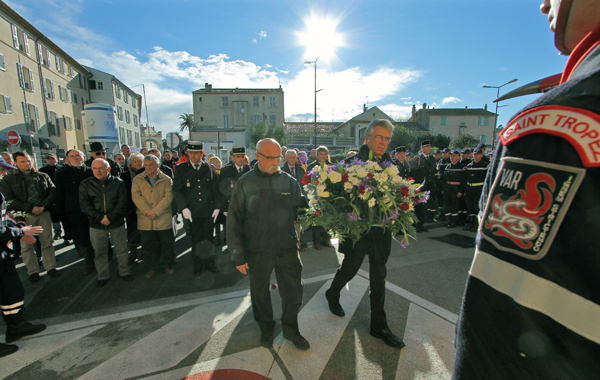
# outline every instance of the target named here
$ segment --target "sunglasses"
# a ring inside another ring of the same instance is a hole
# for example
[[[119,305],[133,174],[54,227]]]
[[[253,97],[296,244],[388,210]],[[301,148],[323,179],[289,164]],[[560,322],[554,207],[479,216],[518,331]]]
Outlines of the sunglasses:
[[[106,152],[94,152],[93,154],[97,156],[106,155]]]

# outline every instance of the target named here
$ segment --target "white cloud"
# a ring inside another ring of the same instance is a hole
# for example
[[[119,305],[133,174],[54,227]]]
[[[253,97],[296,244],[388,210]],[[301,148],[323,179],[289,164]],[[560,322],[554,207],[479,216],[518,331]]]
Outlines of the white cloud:
[[[267,32],[265,31],[261,31],[256,33],[259,37],[261,39],[265,39],[267,36]]]
[[[450,103],[458,103],[462,101],[462,100],[456,97],[452,96],[451,97],[447,97],[443,98],[442,103],[442,105],[446,105]]]

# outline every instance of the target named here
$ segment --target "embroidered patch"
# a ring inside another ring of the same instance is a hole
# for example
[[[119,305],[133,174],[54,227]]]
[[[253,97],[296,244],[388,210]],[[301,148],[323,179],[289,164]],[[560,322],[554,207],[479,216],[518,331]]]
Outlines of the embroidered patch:
[[[600,166],[600,116],[592,112],[578,108],[554,105],[533,108],[521,114],[512,120],[500,134],[500,138],[505,146],[519,138],[534,133],[545,133],[561,137],[569,141],[578,152],[585,167]]]
[[[510,157],[504,157],[488,199],[480,230],[482,237],[492,243],[496,248],[533,260],[538,260],[544,257],[552,243],[555,236],[575,194],[585,174],[585,169],[578,168]]]

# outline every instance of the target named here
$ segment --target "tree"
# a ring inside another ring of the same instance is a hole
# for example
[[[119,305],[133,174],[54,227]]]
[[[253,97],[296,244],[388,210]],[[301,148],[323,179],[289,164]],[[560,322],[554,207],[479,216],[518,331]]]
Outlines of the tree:
[[[433,145],[439,149],[443,149],[449,147],[449,145],[452,139],[449,137],[441,134],[437,134],[433,139]]]
[[[459,149],[476,146],[480,142],[479,139],[472,135],[468,133],[463,133],[458,136],[452,139],[449,145],[449,148],[454,149]]]
[[[275,125],[271,124],[267,126],[263,123],[258,123],[250,126],[247,131],[248,136],[251,146],[255,146],[261,139],[268,138],[272,138],[276,140],[281,146],[288,145],[292,138],[288,135],[283,127],[276,127]]]
[[[191,130],[193,129],[194,125],[194,115],[190,113],[184,113],[178,117],[181,121],[179,123],[180,131],[183,133],[187,128],[189,138],[191,138]]]
[[[392,150],[399,146],[406,146],[407,150],[412,149],[417,141],[417,139],[411,131],[401,125],[402,126],[395,126],[393,132],[392,137],[388,146],[388,150]]]

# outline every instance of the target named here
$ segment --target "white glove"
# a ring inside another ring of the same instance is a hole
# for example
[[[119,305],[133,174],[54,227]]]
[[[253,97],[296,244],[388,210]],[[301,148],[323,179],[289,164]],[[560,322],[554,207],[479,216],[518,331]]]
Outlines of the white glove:
[[[223,213],[225,217],[226,216],[228,215],[228,212],[225,212]]]
[[[191,211],[187,208],[186,208],[182,210],[182,214],[184,218],[189,220],[191,223],[192,221]]]
[[[213,222],[216,223],[216,220],[219,214],[219,209],[215,209],[213,212],[212,216],[213,218]]]

